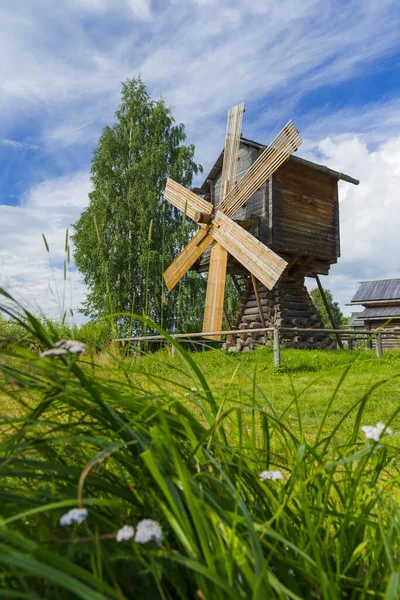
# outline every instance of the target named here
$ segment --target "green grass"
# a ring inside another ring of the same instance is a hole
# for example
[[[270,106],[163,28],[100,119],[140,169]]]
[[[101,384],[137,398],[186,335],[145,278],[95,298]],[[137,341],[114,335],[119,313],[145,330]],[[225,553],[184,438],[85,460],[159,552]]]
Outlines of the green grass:
[[[265,408],[270,405],[277,414],[282,415],[298,433],[298,408],[301,412],[301,423],[306,433],[313,436],[325,411],[328,400],[335,394],[334,403],[326,419],[327,432],[336,423],[337,418],[373,386],[379,383],[364,410],[364,419],[370,423],[388,420],[398,405],[400,397],[400,351],[385,351],[383,358],[378,359],[374,351],[316,351],[282,349],[282,364],[277,370],[273,365],[273,355],[271,347],[265,347],[248,354],[231,355],[217,350],[193,353],[192,357],[197,366],[202,370],[218,401],[226,401],[229,406],[244,405]],[[139,372],[166,377],[171,381],[185,377],[179,373],[171,375],[179,366],[179,360],[173,360],[169,351],[163,351],[142,357],[139,361]],[[351,419],[345,421],[341,430],[341,435],[350,433],[352,425]],[[171,393],[175,386],[171,383]],[[340,380],[346,371],[345,379]]]
[[[0,598],[98,599],[222,599],[371,598],[396,599],[400,592],[398,495],[399,491],[399,396],[400,354],[387,352],[380,361],[370,352],[331,352],[283,351],[281,369],[273,369],[271,351],[266,348],[245,356],[231,356],[219,351],[190,354],[176,343],[176,357],[165,351],[139,358],[125,358],[110,354],[65,355],[41,359],[37,352],[17,345],[3,350],[0,368],[3,380],[0,449]],[[115,542],[116,530],[148,518],[161,523],[163,543]],[[59,335],[19,309],[14,314],[42,347],[52,348]],[[394,430],[394,436],[384,435],[379,443],[365,440],[361,425],[375,425],[379,419]],[[68,529],[59,525],[59,517],[69,509],[83,506],[89,511],[87,520]],[[283,480],[261,482],[259,473],[270,469],[283,472]]]

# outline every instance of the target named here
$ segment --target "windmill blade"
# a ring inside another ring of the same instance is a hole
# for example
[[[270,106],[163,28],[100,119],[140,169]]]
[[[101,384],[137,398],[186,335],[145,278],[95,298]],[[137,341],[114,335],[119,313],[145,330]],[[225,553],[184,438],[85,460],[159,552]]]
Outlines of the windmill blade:
[[[205,310],[203,324],[203,331],[208,332],[217,331],[221,331],[224,306],[224,301],[228,253],[222,245],[216,243],[212,246],[209,269]],[[229,190],[235,180],[236,174],[240,142],[241,128],[244,110],[244,103],[240,103],[229,110],[228,115],[221,182],[220,202],[222,202]],[[219,340],[221,335],[210,336],[210,339]]]
[[[170,203],[192,219],[195,220],[198,214],[203,214],[208,216],[212,214],[213,205],[168,177],[167,181],[164,196]]]
[[[251,273],[270,290],[274,286],[287,266],[287,262],[281,258],[251,234],[238,225],[218,209],[213,224],[209,232],[216,241],[220,244],[246,268]]]
[[[212,246],[209,269],[205,310],[203,324],[203,331],[208,332],[217,331],[221,331],[224,306],[224,300],[228,254],[224,247],[217,243]],[[228,114],[221,181],[220,202],[222,202],[235,180],[236,174],[244,109],[244,103],[241,103],[229,109]],[[210,339],[220,340],[221,336],[217,335],[215,336],[210,336]]]
[[[228,216],[233,216],[251,197],[261,186],[300,145],[302,141],[299,134],[292,121],[290,121],[267,148],[263,152],[233,189],[228,194],[220,204],[219,209]]]
[[[205,309],[203,323],[203,332],[221,331],[224,306],[225,287],[228,252],[218,243],[212,246],[208,278],[206,298]],[[208,336],[207,339],[220,340],[220,335]]]
[[[221,180],[220,202],[222,202],[234,183],[236,174],[239,150],[240,146],[241,130],[244,111],[244,104],[243,102],[229,109],[228,114],[224,153],[223,166]]]
[[[170,292],[199,257],[213,240],[206,229],[202,228],[195,235],[164,273],[163,277],[165,281],[167,289]]]

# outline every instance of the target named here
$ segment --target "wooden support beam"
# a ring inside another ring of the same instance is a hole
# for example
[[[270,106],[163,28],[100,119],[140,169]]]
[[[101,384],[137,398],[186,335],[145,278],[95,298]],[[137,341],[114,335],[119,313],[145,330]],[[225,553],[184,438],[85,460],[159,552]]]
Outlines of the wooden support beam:
[[[258,284],[258,282],[256,278],[253,274],[251,274],[251,278],[254,291],[256,298],[259,313],[260,317],[260,321],[262,325],[262,327],[266,327],[261,299],[259,295]]]
[[[217,334],[221,335],[234,334],[242,334],[244,329],[235,329],[233,330],[223,330],[215,332],[210,331],[206,332],[178,334],[171,334],[172,339],[185,339],[206,337]],[[280,327],[280,332],[299,332],[300,334],[305,333],[334,333],[339,331],[335,329],[297,327]],[[142,336],[126,338],[121,338],[113,339],[113,341],[120,342],[138,342],[146,340],[151,341],[167,341],[164,335],[155,335],[151,336]],[[347,329],[345,330],[340,330],[341,334],[355,337],[362,336],[366,338],[371,334],[371,330],[361,329],[354,330],[352,329]],[[400,330],[382,330],[380,334],[384,337],[389,337],[394,339],[400,337]],[[272,327],[267,327],[265,328],[255,328],[247,331],[252,333],[271,332],[275,329]]]
[[[382,357],[383,350],[382,347],[382,339],[381,334],[379,331],[376,335],[375,341],[376,347],[376,353],[378,358]]]
[[[337,324],[336,324],[324,291],[323,287],[317,274],[315,274],[315,278],[322,298],[329,317],[332,327],[332,329],[337,329]],[[338,332],[336,332],[335,335],[336,338],[340,348],[343,349],[343,345],[342,341]]]
[[[280,334],[279,327],[275,326],[273,332],[273,340],[274,362],[274,366],[276,367],[280,366],[281,362],[280,351]]]
[[[233,329],[232,328],[228,314],[224,306],[223,312],[224,318],[225,320],[229,330]]]
[[[203,331],[214,331],[219,332],[222,328],[222,321],[224,306],[225,285],[226,277],[226,269],[228,254],[226,250],[218,243],[211,248],[210,265],[208,275],[208,279],[203,326]],[[220,334],[217,334],[210,339],[220,340]]]
[[[238,283],[236,275],[232,274],[231,273],[231,277],[234,285],[240,297],[243,291],[240,287],[239,283]]]

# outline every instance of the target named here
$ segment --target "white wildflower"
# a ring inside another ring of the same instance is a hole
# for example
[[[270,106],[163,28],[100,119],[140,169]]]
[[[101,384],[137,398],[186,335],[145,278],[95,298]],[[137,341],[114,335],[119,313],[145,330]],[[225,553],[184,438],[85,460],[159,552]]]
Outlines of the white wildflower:
[[[198,391],[196,387],[191,387],[191,388],[190,392],[185,393],[184,396],[186,397],[192,395],[190,394]]]
[[[291,577],[295,577],[295,573],[293,569],[289,569],[288,572],[288,573]]]
[[[88,514],[87,509],[75,509],[70,510],[66,513],[60,518],[59,522],[61,526],[70,526],[73,522],[81,523],[87,518]]]
[[[45,352],[40,353],[40,357],[53,356],[65,354],[69,353],[68,352],[67,350],[60,348],[52,348],[52,349],[44,351]]]
[[[80,353],[85,352],[87,348],[86,345],[80,342],[71,340],[61,340],[56,343],[54,348],[45,351],[40,354],[40,357],[60,355],[70,353]]]
[[[283,475],[281,471],[277,470],[278,471],[264,471],[259,474],[259,477],[261,481],[272,480],[278,480],[283,479]]]
[[[151,519],[144,519],[138,523],[134,540],[138,543],[144,544],[152,540],[159,544],[162,542],[163,536],[160,524],[158,522]]]
[[[129,525],[125,525],[120,529],[119,529],[116,535],[116,541],[119,542],[129,540],[134,536],[134,532],[135,532],[133,527]]]
[[[362,426],[362,430],[365,434],[366,438],[374,440],[375,442],[379,442],[381,436],[383,432],[389,435],[393,435],[392,429],[388,427],[386,429],[383,423],[379,422],[376,426]]]

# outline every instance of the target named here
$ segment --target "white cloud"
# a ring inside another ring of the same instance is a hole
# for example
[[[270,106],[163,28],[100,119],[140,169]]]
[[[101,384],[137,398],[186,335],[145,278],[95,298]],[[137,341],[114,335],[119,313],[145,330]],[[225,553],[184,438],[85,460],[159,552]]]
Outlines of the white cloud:
[[[56,266],[56,276],[62,288],[63,235],[85,204],[90,183],[87,173],[75,172],[61,179],[46,170],[46,152],[63,160],[63,151],[96,143],[103,125],[113,121],[122,81],[141,72],[153,97],[162,94],[173,107],[176,119],[185,123],[189,138],[197,147],[197,158],[208,170],[222,148],[227,107],[245,99],[247,103],[243,134],[266,143],[292,115],[299,101],[309,92],[371,72],[380,58],[390,57],[398,46],[398,10],[396,0],[355,0],[349,3],[322,3],[318,0],[243,1],[235,0],[174,0],[154,3],[149,0],[72,0],[68,2],[4,0],[1,7],[0,32],[0,144],[16,150],[40,148],[44,155],[39,176],[44,182],[28,186],[19,207],[0,206],[0,282],[54,313],[54,304],[47,290],[52,277],[40,233],[47,234]],[[341,207],[343,257],[333,269],[327,285],[342,302],[349,301],[356,279],[397,275],[396,258],[399,248],[395,231],[398,226],[396,189],[399,189],[398,158],[399,140],[392,135],[400,126],[399,98],[381,98],[379,102],[356,108],[345,102],[333,112],[324,107],[301,116],[295,121],[306,141],[300,153],[362,179],[359,188],[343,187]],[[74,298],[80,300],[85,292],[77,273],[73,273]],[[33,123],[37,134],[16,139],[15,131]]]
[[[151,14],[151,4],[150,0],[70,0],[69,3],[72,8],[80,12],[84,11],[103,14],[116,11],[123,14],[128,8],[135,18],[142,19],[148,19]]]
[[[0,139],[0,144],[6,146],[14,148],[20,150],[29,149],[33,149],[35,150],[39,148],[39,146],[25,142],[21,142],[10,139],[4,138],[5,139]]]
[[[78,172],[71,175],[48,180],[31,188],[24,196],[21,206],[10,206],[0,205],[0,285],[12,294],[34,312],[41,311],[57,319],[61,316],[63,304],[66,309],[73,308],[76,312],[85,296],[85,289],[80,276],[72,264],[65,291],[65,303],[63,303],[64,291],[63,267],[66,229],[78,218],[82,209],[86,206],[90,189],[89,173],[85,172]],[[47,253],[41,234],[44,233],[50,248],[50,254]]]
[[[342,306],[350,301],[357,288],[359,280],[380,279],[400,276],[400,212],[399,207],[400,171],[400,137],[394,137],[381,144],[374,150],[368,150],[366,144],[356,137],[348,135],[321,140],[317,146],[323,157],[324,163],[334,166],[334,168],[360,179],[359,187],[340,182],[341,257],[336,265],[331,266],[330,276],[324,278],[324,285],[332,291],[335,300],[340,302]],[[350,307],[346,307],[347,315],[351,312]]]
[[[269,94],[278,92],[282,98],[274,101],[290,108],[290,100],[320,86],[347,79],[367,70],[369,60],[391,52],[397,43],[396,2],[387,0],[379,3],[361,0],[342,5],[340,10],[328,2],[322,9],[319,0],[283,0],[278,3],[259,1],[244,3],[237,0],[221,0],[217,3],[180,1],[155,4],[153,11],[149,0],[77,0],[72,3],[56,3],[45,0],[39,5],[23,0],[17,13],[11,0],[6,0],[0,23],[0,51],[5,58],[0,66],[0,108],[10,124],[24,112],[41,111],[50,138],[72,142],[86,133],[76,116],[84,113],[83,123],[86,127],[99,129],[113,118],[121,81],[140,72],[155,94],[162,94],[174,106],[177,119],[198,128],[206,120],[224,117],[226,108],[238,101],[247,100],[254,105]],[[89,28],[83,16],[93,18]],[[128,14],[134,15],[130,23]]]
[[[301,126],[305,130],[307,137],[301,151],[304,153],[304,146],[307,150],[313,149],[315,142],[326,136],[350,135],[357,136],[370,147],[382,144],[396,132],[400,130],[400,98],[392,98],[375,102],[368,103],[361,106],[349,106],[336,110],[318,109],[302,118]]]

